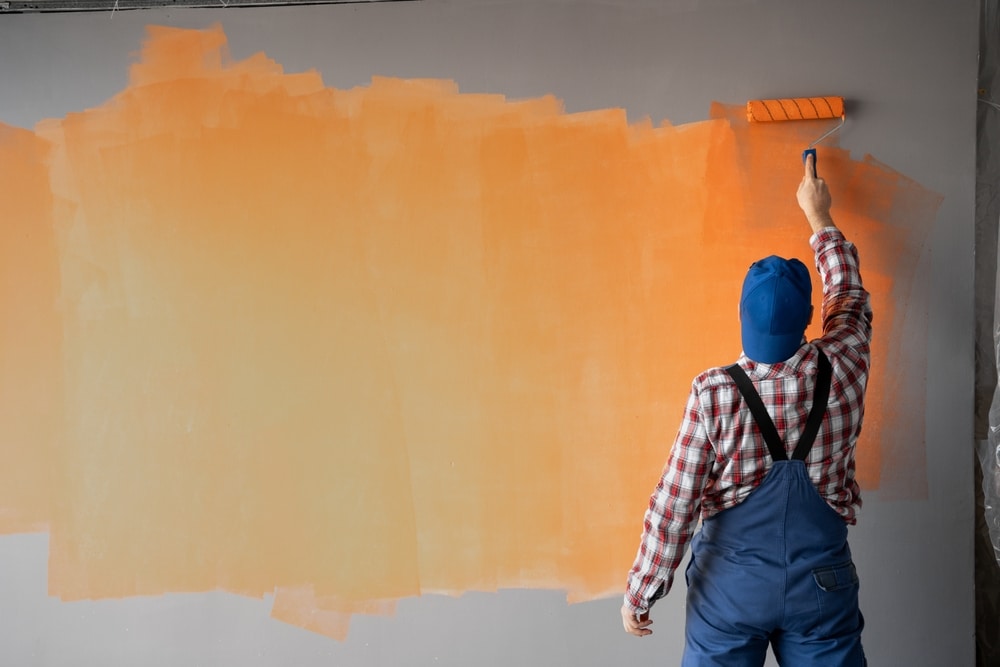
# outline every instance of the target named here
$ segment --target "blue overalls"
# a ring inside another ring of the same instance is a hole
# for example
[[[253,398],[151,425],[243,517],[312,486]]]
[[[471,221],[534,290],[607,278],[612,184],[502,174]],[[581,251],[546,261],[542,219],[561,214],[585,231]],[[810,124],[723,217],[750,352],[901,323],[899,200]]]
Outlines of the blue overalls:
[[[830,363],[820,351],[820,368],[813,407],[803,435],[790,461],[776,429],[749,379],[737,365],[726,369],[736,381],[766,441],[774,463],[762,482],[743,502],[706,520],[692,542],[692,554],[686,573],[688,589],[684,667],[763,666],[769,643],[780,665],[794,667],[860,667],[867,664],[860,639],[864,621],[858,606],[858,580],[847,541],[847,524],[821,497],[809,479],[805,463],[826,409],[830,380]]]

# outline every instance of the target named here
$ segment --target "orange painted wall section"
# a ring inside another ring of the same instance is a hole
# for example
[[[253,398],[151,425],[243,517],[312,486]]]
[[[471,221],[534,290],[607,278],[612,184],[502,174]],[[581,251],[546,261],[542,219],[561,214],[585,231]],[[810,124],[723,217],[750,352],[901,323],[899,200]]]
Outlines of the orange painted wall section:
[[[795,203],[802,147],[826,128],[822,123],[747,125],[742,107],[717,105],[706,121],[680,126],[629,123],[623,109],[567,114],[555,97],[526,100],[461,93],[451,81],[376,79],[351,91],[328,88],[317,72],[289,75],[263,54],[232,63],[222,30],[186,31],[153,27],[132,70],[128,87],[102,106],[40,123],[33,132],[0,126],[0,175],[7,219],[2,228],[0,363],[1,454],[13,464],[0,469],[0,531],[50,530],[50,593],[66,600],[220,590],[256,597],[274,593],[274,617],[336,637],[344,637],[352,613],[389,613],[403,597],[512,587],[560,589],[574,602],[620,592],[637,543],[643,508],[668,452],[692,377],[707,366],[730,363],[740,352],[736,304],[743,274],[753,260],[772,253],[809,259],[808,229]],[[857,243],[876,312],[875,377],[858,459],[862,487],[886,489],[886,470],[907,469],[896,495],[920,496],[924,466],[922,406],[893,400],[893,388],[923,381],[920,367],[899,364],[901,340],[920,341],[927,318],[912,290],[940,197],[877,161],[821,146],[818,167],[831,183],[837,221]]]

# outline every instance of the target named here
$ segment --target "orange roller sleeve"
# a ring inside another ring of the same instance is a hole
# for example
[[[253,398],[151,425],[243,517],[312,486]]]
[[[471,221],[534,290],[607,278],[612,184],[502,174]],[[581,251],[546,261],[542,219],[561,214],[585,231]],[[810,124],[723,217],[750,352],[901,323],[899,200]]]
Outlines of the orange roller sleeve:
[[[794,120],[807,120],[837,118],[844,116],[844,99],[840,97],[808,97],[806,98],[792,98],[753,100],[747,102],[747,119],[751,122],[764,122]]]

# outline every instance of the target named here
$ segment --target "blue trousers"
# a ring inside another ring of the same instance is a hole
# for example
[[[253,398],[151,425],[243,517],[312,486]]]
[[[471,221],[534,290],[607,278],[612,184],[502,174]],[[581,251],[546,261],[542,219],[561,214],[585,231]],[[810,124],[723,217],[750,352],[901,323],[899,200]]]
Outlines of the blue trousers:
[[[864,621],[858,605],[859,583],[847,541],[847,528],[842,518],[828,506],[812,485],[802,460],[775,461],[763,482],[744,502],[705,521],[692,543],[692,554],[686,573],[688,588],[684,667],[746,667],[763,665],[769,644],[780,665],[794,667],[862,667],[867,664],[860,639]]]

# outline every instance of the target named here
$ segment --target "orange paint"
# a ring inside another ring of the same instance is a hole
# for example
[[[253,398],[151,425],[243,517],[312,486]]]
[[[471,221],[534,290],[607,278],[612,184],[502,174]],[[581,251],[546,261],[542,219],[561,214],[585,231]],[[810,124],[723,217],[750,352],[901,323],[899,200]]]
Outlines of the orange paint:
[[[59,312],[59,262],[53,221],[58,214],[65,213],[65,204],[54,199],[49,184],[49,146],[31,132],[0,125],[0,198],[3,202],[3,221],[0,225],[0,422],[4,425],[0,432],[0,504],[0,531],[10,533],[46,530],[53,510],[52,488],[59,486],[56,449],[65,434],[61,348],[62,336]]]
[[[765,99],[747,101],[746,112],[747,120],[753,122],[765,122],[795,120],[812,120],[844,117],[844,100],[840,97],[828,97]]]
[[[326,88],[315,72],[289,76],[263,55],[230,64],[223,32],[152,28],[127,89],[101,107],[40,124],[35,133],[4,129],[1,164],[25,181],[7,193],[31,234],[5,228],[4,252],[14,259],[26,288],[3,292],[0,310],[23,316],[3,334],[26,351],[4,362],[3,391],[27,386],[20,408],[4,416],[17,436],[3,445],[24,469],[2,473],[22,486],[0,486],[4,530],[51,529],[50,592],[66,600],[219,589],[257,597],[275,593],[274,617],[341,638],[353,613],[386,613],[402,597],[515,587],[564,589],[571,601],[619,593],[634,552],[642,508],[668,452],[692,377],[707,365],[728,363],[739,354],[737,299],[745,267],[766,253],[809,256],[806,226],[794,202],[802,141],[815,127],[749,126],[738,107],[716,107],[711,120],[682,126],[629,124],[620,109],[566,115],[554,98],[510,102],[498,95],[461,95],[452,82],[381,79],[351,91]],[[863,486],[874,489],[888,468],[904,464],[914,480],[923,478],[922,424],[902,422],[883,395],[904,375],[888,362],[905,334],[924,325],[906,310],[923,239],[940,198],[880,164],[821,147],[820,167],[836,195],[836,217],[858,242],[877,311],[876,374],[858,465]],[[896,438],[906,438],[905,456],[886,459]]]

